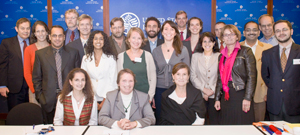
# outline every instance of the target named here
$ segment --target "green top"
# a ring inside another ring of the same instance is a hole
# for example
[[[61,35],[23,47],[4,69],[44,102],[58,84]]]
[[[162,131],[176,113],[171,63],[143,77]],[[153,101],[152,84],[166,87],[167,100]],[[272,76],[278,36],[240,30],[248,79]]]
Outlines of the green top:
[[[135,75],[135,77],[137,81],[135,84],[134,88],[137,90],[141,91],[147,94],[148,94],[149,88],[148,78],[147,75],[147,71],[145,57],[145,52],[144,50],[141,56],[141,62],[137,62],[131,61],[125,50],[124,55],[124,60],[123,67],[124,69],[127,68],[131,70],[132,70]]]

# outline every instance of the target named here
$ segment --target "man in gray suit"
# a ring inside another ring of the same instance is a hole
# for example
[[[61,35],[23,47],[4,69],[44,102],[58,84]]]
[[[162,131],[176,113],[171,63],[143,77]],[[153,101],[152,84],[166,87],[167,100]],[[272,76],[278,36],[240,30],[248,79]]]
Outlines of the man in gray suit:
[[[65,38],[64,31],[61,26],[56,25],[51,28],[51,32],[49,38],[51,41],[51,46],[36,51],[35,61],[32,76],[36,97],[37,101],[41,104],[46,124],[47,123],[52,124],[54,116],[57,98],[62,88],[68,74],[71,70],[77,67],[80,67],[80,60],[78,50],[72,48],[68,46],[63,45]]]
[[[143,49],[152,53],[152,52],[154,49],[155,48],[165,42],[164,41],[164,40],[158,38],[158,35],[160,31],[161,25],[158,19],[154,17],[151,17],[147,18],[147,19],[145,23],[145,27],[146,33],[148,37],[145,46],[142,47],[142,49]]]
[[[93,22],[92,17],[89,16],[85,14],[83,14],[78,18],[77,22],[78,26],[78,30],[80,31],[80,38],[76,39],[75,41],[71,42],[68,44],[67,45],[78,50],[79,52],[81,62],[82,58],[85,54],[85,48],[86,48],[89,36],[93,27]]]

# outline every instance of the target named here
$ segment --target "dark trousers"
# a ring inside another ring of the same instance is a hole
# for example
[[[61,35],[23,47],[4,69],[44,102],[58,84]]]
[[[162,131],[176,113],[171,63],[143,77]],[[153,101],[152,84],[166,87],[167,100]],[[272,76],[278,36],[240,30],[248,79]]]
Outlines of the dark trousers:
[[[164,88],[160,88],[156,87],[155,95],[154,97],[156,110],[155,108],[156,125],[158,125],[160,119],[161,107],[161,103],[162,93],[168,89]]]
[[[53,124],[54,114],[55,116],[55,108],[50,112],[45,111],[44,107],[43,109],[42,107],[44,122],[46,124]]]
[[[7,98],[0,95],[0,113],[8,113],[8,109]]]
[[[214,106],[215,102],[215,99],[209,98],[208,97],[208,101],[205,101],[205,103],[207,111],[205,121],[205,125],[217,125],[221,124],[219,122],[220,117],[219,119],[220,112],[216,110]]]
[[[273,114],[269,112],[269,116],[271,121],[279,121],[283,120],[290,123],[300,123],[300,115],[292,116],[288,115],[286,112],[286,110],[284,104],[282,104],[280,113],[277,115]]]
[[[22,103],[29,102],[28,91],[28,87],[26,82],[24,78],[23,81],[23,83],[21,89],[18,93],[13,93],[9,92],[7,96],[8,111],[9,110],[10,110],[17,105]]]

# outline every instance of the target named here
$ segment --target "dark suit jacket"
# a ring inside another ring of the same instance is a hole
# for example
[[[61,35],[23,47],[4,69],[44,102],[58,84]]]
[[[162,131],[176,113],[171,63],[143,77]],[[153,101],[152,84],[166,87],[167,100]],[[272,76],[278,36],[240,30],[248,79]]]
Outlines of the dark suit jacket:
[[[9,38],[7,38],[2,40],[2,42],[0,46],[0,86],[5,86],[9,89],[10,93],[17,93],[21,90],[23,82],[24,77],[23,68],[22,55],[21,50],[17,36]]]
[[[56,91],[57,87],[57,71],[54,53],[53,52],[52,46],[50,46],[37,51],[36,50],[35,60],[32,77],[33,82],[35,91],[36,98],[37,100],[47,112],[51,112],[55,107],[57,99]],[[64,83],[69,72],[73,69],[77,67],[80,67],[80,62],[78,50],[72,48],[68,46],[63,46],[62,53],[62,65],[61,69],[62,73],[62,79],[63,83]]]
[[[79,52],[80,60],[80,62],[85,54],[81,39],[79,38],[75,40],[74,41],[67,44],[67,46],[69,46],[78,50]]]
[[[65,40],[64,43],[65,43],[65,45],[69,43],[66,43],[67,41],[66,40],[67,38],[70,38],[70,37],[67,37],[67,31],[68,29],[65,30],[64,32],[64,35],[65,35]],[[74,42],[76,39],[75,38],[78,37],[80,39],[80,32],[79,31],[78,28],[76,30],[78,34],[78,36],[76,36],[76,33],[75,33],[74,41],[73,41]],[[75,32],[75,31],[74,31]]]
[[[109,37],[109,41],[112,51],[115,52],[113,53],[118,55],[117,50],[114,44],[114,42],[112,36]],[[125,45],[126,49],[127,51],[129,49],[129,45],[126,44],[126,43],[125,41],[126,46]],[[127,38],[125,36],[124,34],[124,38]]]
[[[187,49],[189,53],[190,58],[190,60],[192,55],[191,42],[190,41],[182,41],[183,44]],[[200,46],[200,45],[198,42],[195,49],[195,52]]]
[[[261,71],[262,77],[265,83],[268,88],[267,95],[267,110],[273,114],[278,115],[281,109],[281,105],[283,104],[285,105],[286,113],[289,115],[300,115],[300,82],[299,77],[300,79],[300,65],[293,62],[296,59],[300,60],[300,45],[293,43],[291,47],[290,54],[289,54],[285,70],[284,72],[282,71],[280,57],[279,45],[275,46],[272,48],[267,50],[262,53],[262,66]]]
[[[145,43],[145,44],[141,49],[145,50],[151,53],[152,53],[151,50],[150,45],[149,41],[150,42],[148,39]],[[157,39],[157,46],[158,46],[164,43],[164,40],[160,39]]]

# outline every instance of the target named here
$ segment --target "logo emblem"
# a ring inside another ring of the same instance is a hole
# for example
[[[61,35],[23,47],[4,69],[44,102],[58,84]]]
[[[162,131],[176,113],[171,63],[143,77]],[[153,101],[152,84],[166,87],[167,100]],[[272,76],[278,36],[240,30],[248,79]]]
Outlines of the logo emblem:
[[[8,18],[8,15],[5,15],[5,18]]]
[[[283,17],[284,15],[282,12],[281,16]]]
[[[244,8],[242,7],[244,6],[240,5],[240,9]]]
[[[248,15],[251,17],[254,15],[252,14]]]
[[[30,17],[33,18],[33,14],[31,14]]]
[[[239,23],[235,22],[234,25],[237,25]]]
[[[140,21],[136,14],[129,12],[127,12],[125,13],[120,16],[124,21],[125,30],[124,33],[127,34],[129,30],[133,27],[140,27]]]
[[[59,16],[62,18],[64,18],[64,15]]]
[[[224,14],[224,17],[227,17],[228,15],[229,14]]]
[[[265,8],[267,8],[267,5],[265,5]]]

